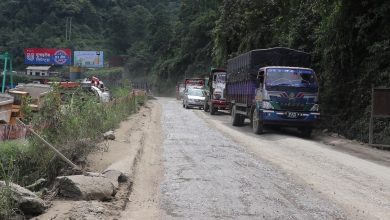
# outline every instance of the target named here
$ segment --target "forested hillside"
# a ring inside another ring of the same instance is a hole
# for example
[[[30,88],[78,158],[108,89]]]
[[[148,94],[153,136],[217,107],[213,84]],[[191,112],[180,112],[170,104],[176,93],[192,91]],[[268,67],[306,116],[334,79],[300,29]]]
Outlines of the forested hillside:
[[[224,0],[100,0],[3,0],[0,4],[0,44],[3,49],[12,52],[16,57],[17,64],[22,64],[22,50],[26,47],[67,47],[85,50],[105,50],[107,55],[128,55],[129,59],[126,68],[129,77],[138,78],[147,78],[153,82],[158,92],[166,92],[184,77],[206,74],[211,66],[224,66],[228,58],[251,49],[284,46],[306,51],[313,54],[314,68],[320,78],[322,113],[327,116],[326,121],[332,129],[348,136],[363,139],[367,138],[370,98],[370,86],[390,86],[390,2],[385,0],[356,1],[350,0]],[[65,41],[65,25],[66,17],[72,17],[72,37],[70,41]]]

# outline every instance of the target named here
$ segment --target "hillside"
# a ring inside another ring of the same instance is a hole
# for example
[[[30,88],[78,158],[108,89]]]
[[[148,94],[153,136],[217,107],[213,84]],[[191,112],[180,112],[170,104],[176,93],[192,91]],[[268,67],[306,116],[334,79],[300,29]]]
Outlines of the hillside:
[[[83,50],[104,50],[107,56],[116,55],[129,55],[129,60],[125,67],[128,78],[146,78],[153,82],[156,88],[155,92],[169,93],[177,82],[183,78],[207,73],[210,66],[224,66],[228,58],[251,49],[284,46],[306,51],[314,55],[314,68],[320,78],[322,112],[325,117],[324,125],[351,138],[367,139],[371,86],[390,86],[390,8],[390,2],[383,0],[364,1],[340,0],[320,0],[316,1],[298,0],[289,1],[245,0],[224,1],[220,0],[160,0],[111,0],[62,0],[58,1],[42,0],[5,0],[0,3],[0,24],[2,28],[0,35],[0,45],[3,50],[10,51],[16,58],[16,66],[23,66],[23,47],[66,47]],[[72,35],[70,41],[65,41],[65,25],[67,16],[72,18]],[[383,123],[381,129],[387,126]]]

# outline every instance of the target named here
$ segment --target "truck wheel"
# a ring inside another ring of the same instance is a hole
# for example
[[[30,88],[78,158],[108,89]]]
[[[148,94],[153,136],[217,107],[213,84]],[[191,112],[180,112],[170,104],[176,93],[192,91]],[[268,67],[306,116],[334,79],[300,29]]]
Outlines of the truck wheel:
[[[312,128],[302,128],[301,130],[300,128],[301,135],[305,138],[310,138],[312,133]]]
[[[209,110],[209,106],[207,102],[206,103],[205,101],[203,110],[206,112]]]
[[[231,122],[233,126],[241,126],[242,124],[242,119],[243,117],[241,115],[236,113],[236,106],[234,105],[232,106],[231,115]]]
[[[218,108],[214,107],[213,103],[211,103],[210,108],[210,113],[211,115],[215,115],[216,111],[217,113],[217,109]]]
[[[263,132],[263,125],[262,121],[259,120],[258,113],[255,109],[252,113],[252,129],[255,134],[262,134]]]

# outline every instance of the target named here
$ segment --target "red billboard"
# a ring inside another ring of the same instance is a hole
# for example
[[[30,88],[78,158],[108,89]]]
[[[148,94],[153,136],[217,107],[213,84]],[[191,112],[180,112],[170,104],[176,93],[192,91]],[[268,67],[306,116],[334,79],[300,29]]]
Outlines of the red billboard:
[[[66,49],[44,48],[26,48],[25,50],[24,48],[25,60],[25,64],[30,65],[71,65],[72,57],[72,53],[70,49]]]

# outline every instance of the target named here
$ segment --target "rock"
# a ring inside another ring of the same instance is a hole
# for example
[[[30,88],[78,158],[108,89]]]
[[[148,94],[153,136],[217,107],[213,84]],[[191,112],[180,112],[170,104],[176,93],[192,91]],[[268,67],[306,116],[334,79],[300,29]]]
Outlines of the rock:
[[[119,187],[119,183],[126,182],[128,180],[128,176],[127,176],[121,172],[116,170],[107,170],[103,172],[104,177],[105,177],[111,180],[115,187],[117,188]]]
[[[38,180],[34,183],[28,186],[26,186],[26,188],[32,191],[38,191],[42,188],[47,184],[47,180],[43,178],[42,178]]]
[[[104,132],[103,136],[105,140],[115,140],[115,136],[113,131],[109,131],[105,133]]]
[[[128,164],[132,164],[133,163],[132,160],[128,159],[124,159],[119,161],[118,161],[111,165],[105,170],[103,171],[103,175],[110,175],[107,173],[112,172],[116,174],[114,175],[118,175],[119,173],[119,176],[117,176],[119,182],[125,182],[129,180],[131,176],[131,171]]]
[[[100,176],[93,176],[75,175],[73,176],[62,176],[56,178],[56,185],[59,190],[59,195],[76,200],[99,200],[104,201],[111,200],[114,195],[115,197],[116,189],[114,185],[110,179]]]
[[[326,132],[327,134],[329,130],[328,129],[324,129],[323,131],[322,129],[322,133],[326,134]]]
[[[18,206],[21,211],[26,215],[31,215],[35,216],[41,214],[45,211],[46,207],[46,206],[43,200],[41,199],[31,191],[16,184],[10,183],[9,188],[13,193],[12,196],[13,199]],[[0,190],[6,190],[7,186],[5,182],[4,181],[0,181]]]
[[[99,173],[93,172],[87,172],[83,175],[93,177],[103,177],[105,176]]]
[[[330,136],[336,138],[338,137],[338,134],[336,133],[331,133]]]

